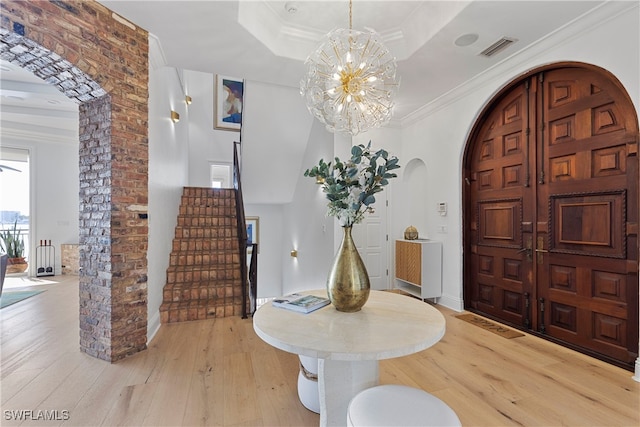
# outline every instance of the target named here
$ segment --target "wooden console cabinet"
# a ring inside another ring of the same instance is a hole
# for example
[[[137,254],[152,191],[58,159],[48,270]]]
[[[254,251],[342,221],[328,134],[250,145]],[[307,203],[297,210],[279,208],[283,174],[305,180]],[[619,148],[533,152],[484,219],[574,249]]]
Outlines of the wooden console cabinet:
[[[442,243],[437,241],[422,239],[417,240],[396,240],[395,251],[395,268],[396,288],[400,289],[422,299],[435,298],[442,296]]]

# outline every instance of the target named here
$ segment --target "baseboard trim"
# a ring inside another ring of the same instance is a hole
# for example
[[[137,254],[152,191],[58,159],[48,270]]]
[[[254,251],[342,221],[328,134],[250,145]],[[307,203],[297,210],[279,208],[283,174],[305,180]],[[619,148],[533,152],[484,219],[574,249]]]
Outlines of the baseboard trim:
[[[147,347],[152,340],[159,329],[161,324],[159,310],[156,309],[154,314],[150,317],[148,321],[147,334]]]
[[[437,303],[453,310],[460,312],[464,311],[464,303],[462,299],[445,294],[439,298]]]

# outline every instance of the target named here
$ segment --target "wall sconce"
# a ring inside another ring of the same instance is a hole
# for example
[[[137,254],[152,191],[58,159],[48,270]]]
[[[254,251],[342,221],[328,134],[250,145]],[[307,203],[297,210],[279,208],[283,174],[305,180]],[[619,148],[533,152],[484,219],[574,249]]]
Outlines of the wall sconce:
[[[185,97],[185,101],[187,105],[190,105],[192,102],[192,98],[190,96],[186,95]]]
[[[291,250],[290,254],[292,258],[293,257],[296,258],[298,253],[297,250],[293,249],[295,250]]]
[[[179,122],[180,118],[180,114],[173,110],[171,110],[171,120],[175,123]]]
[[[320,176],[316,176],[316,184],[320,185],[324,184],[325,180],[324,178]]]

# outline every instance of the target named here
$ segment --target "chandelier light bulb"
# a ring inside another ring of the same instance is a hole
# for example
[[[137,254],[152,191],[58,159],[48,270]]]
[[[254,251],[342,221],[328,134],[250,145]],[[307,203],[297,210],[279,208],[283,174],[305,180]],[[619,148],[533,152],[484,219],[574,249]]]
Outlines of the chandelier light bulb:
[[[318,49],[309,56],[306,62],[307,72],[300,84],[300,90],[310,112],[324,124],[330,132],[348,133],[354,135],[386,124],[391,118],[394,97],[398,90],[399,82],[396,78],[396,64],[395,59],[381,42],[378,34],[372,31],[363,32],[350,29],[338,29],[329,33]]]

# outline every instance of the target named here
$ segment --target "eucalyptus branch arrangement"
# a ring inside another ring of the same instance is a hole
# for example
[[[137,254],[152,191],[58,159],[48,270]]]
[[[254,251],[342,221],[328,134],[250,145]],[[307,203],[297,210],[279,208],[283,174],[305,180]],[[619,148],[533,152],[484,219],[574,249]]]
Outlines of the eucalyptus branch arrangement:
[[[388,151],[381,149],[375,152],[371,152],[371,141],[366,147],[362,144],[351,147],[351,159],[342,162],[337,156],[333,164],[320,159],[318,165],[306,170],[304,174],[305,177],[313,177],[322,181],[323,190],[329,201],[327,215],[336,217],[342,227],[348,227],[361,222],[367,212],[374,212],[373,205],[376,201],[375,194],[382,191],[384,186],[388,185],[390,179],[398,176],[391,171],[400,168],[397,157],[389,155]]]

